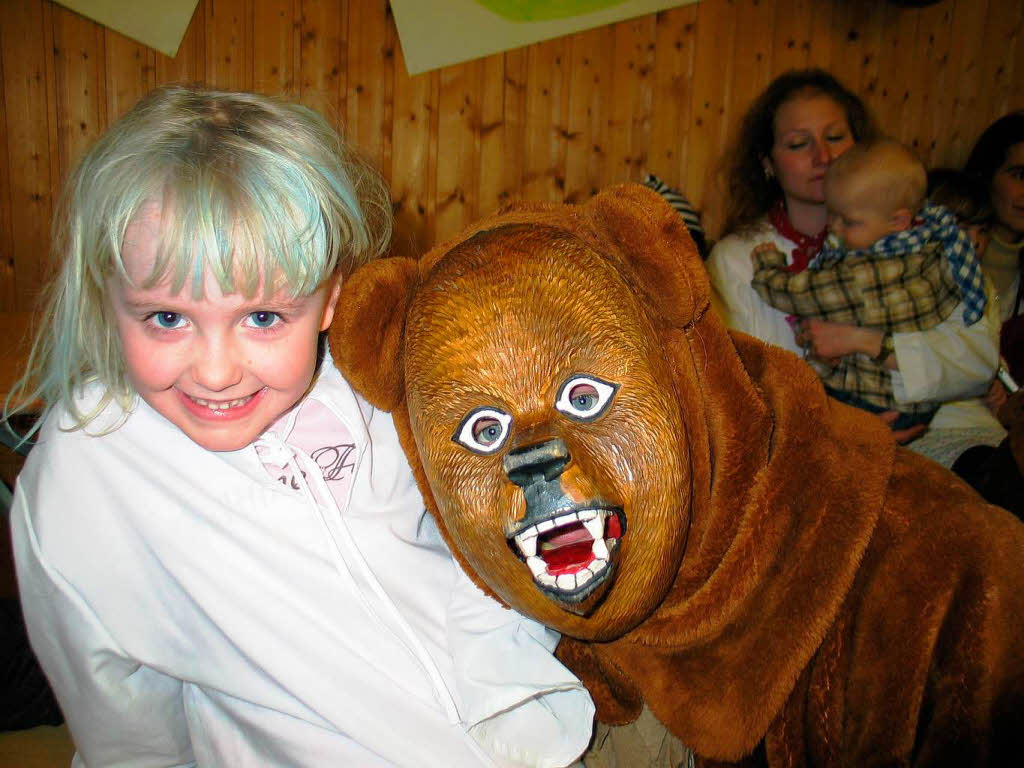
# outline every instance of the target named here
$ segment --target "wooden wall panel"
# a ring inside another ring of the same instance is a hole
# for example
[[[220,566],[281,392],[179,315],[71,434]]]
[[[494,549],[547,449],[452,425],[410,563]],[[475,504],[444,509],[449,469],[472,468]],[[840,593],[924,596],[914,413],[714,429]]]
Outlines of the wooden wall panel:
[[[205,0],[205,81],[210,86],[227,90],[247,90],[253,88],[253,30],[252,25],[254,0]]]
[[[652,15],[614,25],[614,42],[611,72],[612,87],[609,113],[606,122],[607,159],[604,164],[601,187],[625,180],[639,181],[648,163],[648,152],[650,146],[654,75],[655,20]]]
[[[393,113],[393,144],[391,178],[391,190],[395,215],[395,234],[393,240],[393,249],[397,254],[412,257],[428,248],[434,240],[433,226],[436,202],[433,192],[436,188],[436,148],[431,141],[431,136],[437,136],[437,110],[432,107],[438,100],[439,73],[435,72],[409,77],[405,68],[404,58],[399,47],[396,51],[396,72]]]
[[[525,140],[524,144],[522,195],[530,199],[545,200],[561,200],[564,194],[569,80],[567,62],[570,41],[563,38],[545,43],[528,46],[527,53]]]
[[[728,126],[724,122],[725,105],[733,82],[733,48],[737,23],[735,5],[731,2],[708,3],[700,2],[698,12],[692,99],[692,122],[688,128],[689,144],[686,171],[682,186],[690,200],[697,208],[705,211],[705,224],[713,231],[718,228],[721,219],[720,206],[715,203],[721,196],[721,189],[716,187],[716,170],[725,147]]]
[[[1016,24],[1010,50],[1004,55],[1011,67],[1010,75],[1007,80],[1010,88],[1006,96],[1006,101],[997,108],[989,110],[994,114],[1004,113],[1015,108],[1021,108],[1024,99],[1021,94],[1022,86],[1024,82],[1024,2],[1020,2],[1021,15]]]
[[[693,4],[663,12],[656,16],[655,57],[651,134],[647,171],[653,172],[670,185],[679,187],[684,184],[689,140],[694,62],[695,39],[697,24],[697,4]]]
[[[503,116],[501,134],[493,141],[484,143],[485,154],[484,159],[491,163],[496,155],[502,158],[501,178],[503,182],[497,200],[498,205],[505,205],[514,198],[522,196],[525,168],[522,158],[526,156],[525,146],[527,103],[528,49],[520,49],[503,54],[504,62]],[[483,208],[484,213],[495,210],[497,206]],[[485,172],[493,173],[489,167]],[[498,138],[502,143],[497,146]],[[484,204],[490,201],[482,200]]]
[[[508,85],[504,88],[494,87],[499,83],[506,83],[514,65],[511,59],[506,69],[506,57],[502,54],[496,54],[485,58],[482,62],[482,79],[480,103],[479,192],[477,200],[480,210],[491,211],[498,209],[508,198],[510,186],[518,189],[519,181],[512,178],[508,172],[518,167],[518,159],[509,154],[509,142],[516,130],[513,111],[506,120],[506,91],[515,92],[514,88]],[[394,149],[398,150],[397,135]]]
[[[12,215],[10,195],[11,191],[9,184],[0,184],[0,252],[4,257],[0,262],[0,305],[13,307],[16,302],[14,243],[11,219]],[[2,42],[0,42],[0,109],[6,115],[6,95],[3,83],[3,67]],[[0,150],[0,178],[10,179],[8,153]],[[6,150],[9,143],[5,118],[0,123],[0,148]]]
[[[155,86],[155,62],[156,52],[112,30],[106,29],[104,34],[106,113],[106,121],[108,125],[122,115],[144,95]]]
[[[941,3],[921,10],[917,43],[917,65],[915,69],[915,84],[929,78],[930,88],[915,87],[914,91],[920,94],[921,114],[916,127],[919,134],[916,148],[923,161],[930,167],[938,167],[946,162],[940,154],[946,151],[945,147],[940,147],[955,89],[955,73],[951,68],[950,53],[953,34],[952,21],[954,8],[952,3]]]
[[[296,99],[323,113],[384,175],[392,189],[396,219],[395,253],[412,255],[515,198],[582,201],[606,184],[639,179],[650,170],[684,191],[702,209],[707,229],[714,234],[722,221],[722,160],[742,114],[769,79],[788,68],[813,65],[828,68],[864,97],[885,130],[912,145],[928,165],[959,165],[980,131],[999,114],[1024,107],[1024,0],[945,0],[923,9],[903,8],[881,0],[708,0],[412,77],[407,74],[388,0],[201,0],[176,57],[161,55],[46,0],[0,1],[0,230],[0,310],[30,308],[45,274],[49,223],[61,179],[101,131],[156,84],[193,81],[217,87],[251,89]]]
[[[435,237],[442,239],[452,236],[472,223],[478,216],[479,211],[477,194],[479,187],[481,105],[483,62],[476,60],[443,68],[439,73],[438,140],[436,167],[436,184]]]
[[[297,99],[295,79],[297,69],[298,49],[297,40],[302,20],[296,17],[299,0],[253,0],[252,38],[252,62],[253,74],[252,89],[260,92],[279,94],[292,100]]]
[[[774,33],[770,64],[773,71],[781,71],[794,68],[802,68],[807,66],[813,38],[814,10],[815,3],[810,0],[778,0],[775,4]]]
[[[971,140],[988,125],[984,113],[989,105],[998,112],[1005,111],[1009,104],[1013,88],[1012,79],[1015,75],[1019,82],[1024,73],[1014,70],[1012,57],[1006,54],[1012,51],[1020,36],[1024,4],[1018,0],[990,0],[983,34],[982,53],[979,63],[981,71],[981,87],[977,104],[979,108],[974,116],[974,131],[970,133]],[[1003,51],[1003,56],[993,56],[988,52]]]
[[[390,175],[384,156],[390,153],[391,138],[385,120],[385,112],[393,110],[394,42],[393,24],[386,0],[349,0],[349,29],[347,58],[348,84],[346,103],[347,135],[363,149],[369,159],[384,171],[386,177]]]
[[[979,108],[978,95],[981,85],[981,69],[979,62],[984,52],[982,35],[989,6],[988,0],[978,0],[974,3],[956,2],[953,18],[953,37],[950,48],[950,84],[955,95],[950,106],[950,112],[946,115],[945,138],[940,154],[940,160],[943,165],[953,165],[956,157],[965,157],[976,134],[973,128],[975,116],[971,113]]]
[[[347,59],[347,5],[344,0],[297,0],[301,3],[300,42],[298,71],[300,84],[297,98],[305,105],[320,112],[337,127],[341,128],[345,101],[347,68],[343,64]]]
[[[884,9],[880,51],[877,58],[877,84],[874,90],[871,105],[874,111],[887,116],[897,128],[894,132],[895,138],[912,145],[913,139],[909,117],[911,91],[920,89],[913,89],[910,77],[914,64],[917,48],[916,43],[919,14],[910,9],[888,4]]]
[[[4,309],[25,311],[32,308],[48,265],[49,226],[54,199],[53,188],[58,173],[50,170],[57,162],[52,55],[52,31],[47,26],[50,6],[36,0],[22,3],[0,3],[0,67],[3,73],[4,115],[4,161],[0,168],[0,186],[4,186],[3,200],[11,206],[0,222],[7,229],[0,237],[0,245],[6,249],[0,258],[4,266],[0,276],[5,283],[0,292]]]
[[[59,167],[63,178],[106,127],[106,108],[104,66],[105,52],[103,28],[60,6],[53,6],[53,52],[56,76]]]
[[[804,65],[829,68],[832,60],[832,52],[836,42],[833,30],[833,14],[836,3],[813,1],[810,8],[811,22],[810,43],[807,60]],[[777,72],[785,71],[785,67],[772,67]]]
[[[728,100],[722,118],[727,130],[737,122],[748,104],[768,85],[774,74],[772,66],[773,54],[773,27],[775,11],[772,4],[759,0],[737,0],[736,19],[742,19],[742,23],[737,23],[734,38],[733,68]]]
[[[585,200],[604,184],[605,167],[611,160],[613,149],[611,145],[611,129],[616,123],[613,99],[613,70],[615,38],[613,27],[602,27],[575,35],[569,42],[569,94],[565,126],[566,153],[564,199],[574,202]]]

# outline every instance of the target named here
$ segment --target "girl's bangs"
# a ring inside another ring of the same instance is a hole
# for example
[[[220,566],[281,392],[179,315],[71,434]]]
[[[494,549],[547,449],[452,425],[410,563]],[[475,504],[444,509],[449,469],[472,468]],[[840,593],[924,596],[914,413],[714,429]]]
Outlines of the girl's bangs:
[[[316,189],[297,172],[270,165],[257,175],[241,168],[237,174],[218,169],[187,169],[163,184],[159,243],[152,271],[145,282],[149,287],[169,278],[171,291],[176,294],[188,284],[194,298],[202,298],[205,275],[212,275],[224,294],[240,293],[250,298],[262,290],[266,296],[285,289],[294,296],[310,294],[333,273],[339,258],[339,244],[352,240],[348,232],[336,231],[325,212],[339,207],[327,190]],[[276,171],[278,178],[267,178]]]

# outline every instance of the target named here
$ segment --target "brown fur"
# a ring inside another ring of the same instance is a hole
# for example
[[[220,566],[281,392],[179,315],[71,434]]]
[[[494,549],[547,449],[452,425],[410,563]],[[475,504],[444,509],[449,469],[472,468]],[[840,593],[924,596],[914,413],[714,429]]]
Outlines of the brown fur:
[[[897,447],[879,420],[828,399],[812,371],[795,356],[724,328],[709,306],[709,283],[680,217],[649,189],[624,184],[580,206],[524,204],[484,221],[419,260],[385,259],[361,269],[345,284],[331,344],[343,372],[372,403],[391,411],[429,508],[463,567],[492,595],[564,633],[558,656],[588,684],[603,722],[628,722],[644,705],[710,764],[831,765],[1000,765],[1024,749],[1024,527],[1002,510],[984,505],[968,487],[936,465]],[[578,605],[543,593],[505,540],[529,512],[523,491],[504,473],[504,456],[558,438],[572,455],[553,486],[575,503],[622,507],[628,524],[613,554],[614,575]],[[552,408],[562,382],[580,372],[620,385],[606,413],[580,424]],[[474,455],[452,439],[464,415],[481,405],[512,414],[511,432],[494,455]]]

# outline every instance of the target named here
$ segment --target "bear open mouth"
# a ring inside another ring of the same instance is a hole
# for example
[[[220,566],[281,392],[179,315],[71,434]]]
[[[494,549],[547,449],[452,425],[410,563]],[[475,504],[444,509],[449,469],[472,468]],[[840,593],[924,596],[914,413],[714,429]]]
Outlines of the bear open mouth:
[[[563,513],[523,529],[512,537],[515,550],[530,569],[536,584],[559,599],[570,601],[580,601],[611,574],[612,554],[624,532],[624,521],[621,511],[605,509],[583,509]]]

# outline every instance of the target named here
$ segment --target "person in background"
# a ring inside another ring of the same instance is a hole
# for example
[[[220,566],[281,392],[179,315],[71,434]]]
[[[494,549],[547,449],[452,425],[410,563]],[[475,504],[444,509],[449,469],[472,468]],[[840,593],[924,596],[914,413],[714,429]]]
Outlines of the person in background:
[[[711,282],[720,300],[725,322],[731,327],[800,354],[805,350],[822,361],[858,353],[872,358],[881,356],[886,334],[877,330],[817,320],[804,321],[791,327],[786,314],[763,302],[751,285],[754,269],[749,255],[755,246],[767,241],[783,252],[792,271],[802,271],[819,252],[826,237],[827,211],[824,194],[824,178],[830,164],[858,141],[876,137],[877,131],[862,101],[824,70],[792,70],[777,77],[748,109],[731,152],[726,235],[714,246],[707,262]],[[997,335],[998,319],[991,301],[980,321],[967,326],[961,305],[944,321],[930,330],[892,333],[891,371],[893,394],[898,403],[938,402],[982,394],[989,385],[998,361]],[[920,435],[926,426],[920,425],[893,434],[902,442]],[[899,414],[891,411],[881,415],[890,424]]]
[[[943,403],[923,436],[910,444],[911,449],[934,460],[948,468],[953,468],[955,463],[964,452],[975,446],[993,448],[1005,439],[1006,431],[991,412],[983,392],[979,396]],[[953,212],[960,226],[973,241],[985,275],[986,293],[996,312],[1000,310],[997,293],[983,263],[988,242],[992,211],[987,190],[973,177],[958,169],[939,168],[928,171],[928,200]]]
[[[16,488],[11,522],[18,579],[29,637],[59,700],[77,750],[75,765],[330,766],[547,766],[571,764],[588,745],[594,708],[588,693],[551,654],[559,636],[486,597],[458,567],[426,512],[390,417],[362,401],[334,367],[324,340],[344,280],[359,262],[382,252],[390,231],[390,204],[382,180],[355,157],[321,116],[303,107],[257,95],[172,87],[150,92],[99,139],[70,178],[56,220],[55,252],[60,262],[19,402],[42,399],[47,411]]]
[[[977,180],[960,169],[940,167],[927,170],[927,197],[930,202],[944,207],[954,215],[958,224],[970,237],[979,260],[984,253],[989,239],[988,234],[992,213],[991,205],[988,194]]]
[[[993,281],[999,300],[1001,327],[1000,350],[1009,374],[1019,383],[1024,382],[1024,285],[1022,259],[1024,252],[1024,110],[1000,117],[984,131],[975,144],[964,167],[964,172],[975,180],[988,194],[992,209],[988,242],[982,257],[982,268]],[[997,379],[989,396],[990,402],[996,410],[1005,402],[1006,386]]]
[[[910,447],[948,466],[972,485],[986,500],[1004,507],[1024,520],[1024,393],[1015,392],[1024,374],[1024,308],[1022,304],[1021,255],[1024,244],[1024,112],[1015,112],[998,119],[980,135],[962,172],[938,168],[930,174],[930,197],[961,212],[961,224],[978,233],[980,261],[1001,319],[999,370],[984,398],[971,398],[942,405],[926,435]]]
[[[925,330],[941,323],[962,300],[966,304],[964,323],[970,325],[981,317],[986,299],[972,241],[947,209],[926,203],[927,176],[923,165],[909,149],[893,139],[881,139],[856,143],[829,167],[824,181],[830,235],[820,253],[805,271],[793,272],[787,268],[785,255],[769,242],[756,247],[751,256],[755,265],[752,284],[763,301],[802,320],[813,318],[882,330],[886,335],[880,358],[851,355],[829,362],[810,360],[830,396],[873,413],[897,411],[901,414],[892,427],[902,429],[930,421],[938,406],[932,403],[902,404],[893,399],[890,370],[886,367],[892,332]]]

